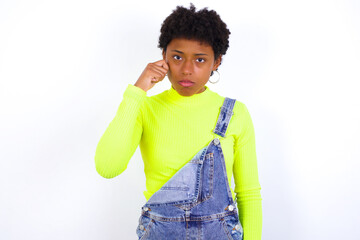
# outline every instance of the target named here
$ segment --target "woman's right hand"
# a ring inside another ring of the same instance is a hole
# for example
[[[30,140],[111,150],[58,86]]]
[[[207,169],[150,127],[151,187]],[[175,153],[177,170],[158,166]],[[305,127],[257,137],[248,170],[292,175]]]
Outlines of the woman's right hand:
[[[160,60],[158,61],[153,63],[149,63],[144,70],[137,81],[134,85],[135,86],[139,87],[145,91],[146,92],[154,86],[155,84],[164,79],[169,69],[169,67],[166,62],[165,60]]]

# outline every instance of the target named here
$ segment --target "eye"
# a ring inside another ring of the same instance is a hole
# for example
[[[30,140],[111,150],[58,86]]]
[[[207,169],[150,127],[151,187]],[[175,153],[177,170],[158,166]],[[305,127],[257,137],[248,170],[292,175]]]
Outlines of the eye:
[[[197,61],[201,63],[205,62],[205,59],[203,58],[198,58]]]
[[[181,60],[181,57],[177,55],[175,55],[172,57],[176,60]]]

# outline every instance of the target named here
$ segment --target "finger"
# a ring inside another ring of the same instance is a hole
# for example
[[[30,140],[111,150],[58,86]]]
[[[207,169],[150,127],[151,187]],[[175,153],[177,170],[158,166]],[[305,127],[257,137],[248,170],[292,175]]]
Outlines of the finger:
[[[154,62],[155,65],[163,68],[167,71],[169,68],[168,64],[167,63],[163,58],[162,60],[160,60],[156,62]]]
[[[156,82],[156,83],[163,80],[165,77],[165,75],[160,75],[156,73],[153,73],[152,76],[150,72],[149,78],[151,79],[151,82]]]
[[[160,65],[161,63],[161,67],[167,70],[169,69],[168,62],[167,60],[163,59],[159,61],[158,61]]]
[[[154,67],[153,67],[150,72],[150,76],[152,73],[154,76],[161,77],[165,77],[166,73],[162,68]]]
[[[160,67],[162,67],[165,62],[166,61],[162,59],[153,63],[154,64]]]
[[[151,80],[151,82],[156,83],[161,81],[165,78],[161,77],[152,77]]]
[[[157,65],[154,64],[153,66],[164,73],[165,76],[169,70],[169,66],[167,65],[165,61],[164,61],[162,66],[161,67]]]
[[[164,77],[167,73],[168,71],[168,70],[162,67],[155,66],[156,70],[161,72]]]

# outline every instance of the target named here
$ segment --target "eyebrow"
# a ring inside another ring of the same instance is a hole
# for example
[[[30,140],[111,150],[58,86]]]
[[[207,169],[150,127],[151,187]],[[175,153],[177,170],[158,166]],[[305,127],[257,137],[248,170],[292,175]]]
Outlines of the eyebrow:
[[[203,56],[201,55],[209,56],[207,54],[203,53],[197,53],[193,55],[198,56]],[[181,54],[185,54],[184,53],[178,50],[171,50],[172,52],[176,52]]]

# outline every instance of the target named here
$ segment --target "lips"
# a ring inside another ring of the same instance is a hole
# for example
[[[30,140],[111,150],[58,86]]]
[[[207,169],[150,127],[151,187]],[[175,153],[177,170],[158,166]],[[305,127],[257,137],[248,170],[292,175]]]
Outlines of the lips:
[[[189,80],[183,80],[179,81],[179,84],[184,87],[189,87],[195,84],[193,83],[195,82],[193,82]]]

